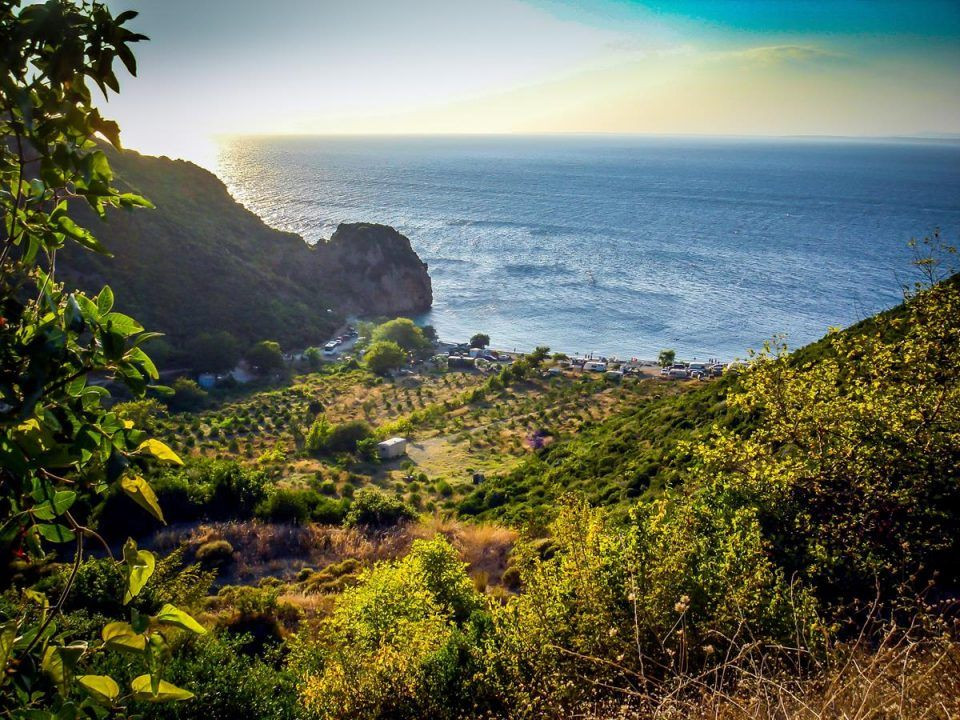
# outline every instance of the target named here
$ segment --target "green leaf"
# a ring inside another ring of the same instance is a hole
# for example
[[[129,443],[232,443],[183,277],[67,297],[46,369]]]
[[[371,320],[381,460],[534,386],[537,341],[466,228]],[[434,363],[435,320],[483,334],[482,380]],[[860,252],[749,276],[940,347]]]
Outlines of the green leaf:
[[[96,301],[98,309],[101,315],[106,315],[112,309],[114,302],[114,296],[110,286],[105,286],[98,295]]]
[[[120,693],[120,689],[116,682],[109,676],[101,675],[83,675],[76,678],[78,682],[93,698],[96,701],[109,706],[113,705]]]
[[[67,682],[77,662],[87,647],[86,643],[76,643],[69,646],[48,646],[44,654],[41,665],[42,670],[50,676],[52,680],[64,690]]]
[[[125,356],[129,361],[139,363],[147,373],[151,379],[155,380],[159,378],[159,374],[155,365],[148,355],[140,347],[135,347]]]
[[[110,331],[118,333],[126,337],[143,331],[143,327],[132,318],[124,314],[117,312],[110,312],[103,318],[103,322]]]
[[[154,439],[147,439],[137,448],[136,452],[145,452],[153,456],[159,460],[170,462],[179,465],[183,465],[183,462],[176,453],[161,441]]]
[[[161,508],[154,492],[150,486],[142,477],[129,475],[122,478],[120,482],[121,489],[137,503],[146,510],[153,516],[161,522],[165,523]]]
[[[101,254],[110,255],[106,248],[95,238],[92,233],[76,224],[72,219],[65,215],[62,215],[57,220],[58,229],[66,235],[85,247]]]
[[[35,517],[44,520],[51,520],[60,515],[72,506],[78,494],[74,491],[57,491],[52,499],[43,502],[34,507],[31,511]]]
[[[6,667],[12,653],[13,648],[17,635],[17,623],[14,621],[9,621],[0,628],[0,687],[6,678]]]
[[[205,634],[206,630],[188,614],[180,610],[171,604],[168,603],[163,606],[158,614],[153,618],[157,623],[174,626],[197,634]]]
[[[123,554],[128,582],[128,586],[124,596],[124,604],[128,603],[137,596],[154,572],[156,563],[154,555],[150,552],[145,550],[138,550],[136,544],[132,539],[128,539],[123,548]]]
[[[125,652],[139,654],[145,650],[146,644],[146,639],[144,635],[137,633],[129,623],[117,621],[107,624],[103,629],[101,635],[107,647]]]
[[[74,532],[67,527],[57,524],[39,524],[36,526],[38,531],[43,537],[51,542],[58,543],[65,543],[73,541],[76,536]]]
[[[150,675],[146,674],[135,678],[130,682],[134,700],[153,702],[165,702],[186,700],[194,697],[193,693],[175,686],[165,681],[160,680],[157,687],[157,692],[152,691],[152,680]]]
[[[123,193],[117,196],[122,206],[127,207],[141,207],[150,209],[154,209],[155,205],[147,199],[139,195],[131,193]]]

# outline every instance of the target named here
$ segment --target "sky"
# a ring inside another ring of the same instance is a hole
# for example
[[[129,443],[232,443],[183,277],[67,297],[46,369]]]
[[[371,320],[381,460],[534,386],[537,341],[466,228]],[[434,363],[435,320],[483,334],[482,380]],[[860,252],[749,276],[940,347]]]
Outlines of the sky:
[[[123,127],[124,145],[147,152],[200,160],[215,136],[238,134],[636,133],[759,136],[809,135],[890,136],[960,133],[960,0],[673,0],[481,0],[107,0],[112,9],[141,11],[130,27],[152,38],[136,47],[140,70],[104,108]]]

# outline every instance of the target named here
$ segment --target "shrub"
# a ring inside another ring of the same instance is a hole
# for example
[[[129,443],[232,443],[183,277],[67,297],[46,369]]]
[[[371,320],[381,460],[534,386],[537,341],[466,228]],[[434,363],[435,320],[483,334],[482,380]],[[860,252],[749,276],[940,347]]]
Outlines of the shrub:
[[[375,529],[391,527],[408,520],[414,519],[416,515],[413,509],[398,499],[390,497],[379,491],[372,488],[366,488],[357,492],[343,523],[348,527],[359,526]]]
[[[200,637],[180,645],[176,653],[165,661],[166,678],[177,685],[193,692],[195,696],[189,702],[164,704],[142,703],[137,707],[137,715],[145,720],[234,720],[241,718],[264,720],[292,720],[304,717],[297,692],[295,674],[285,669],[276,653],[268,653],[264,659],[247,654],[253,637],[249,635],[234,635],[221,632]],[[133,676],[129,662],[124,656],[115,656],[95,667],[94,672],[105,672],[116,678],[125,688]]]
[[[234,549],[232,545],[226,540],[217,540],[204,543],[196,550],[196,560],[205,567],[212,568],[220,567],[232,561]]]
[[[423,332],[412,320],[405,318],[397,318],[380,325],[373,330],[372,339],[374,345],[384,341],[394,343],[402,349],[408,351],[416,351],[421,350],[429,346],[430,342],[425,336]]]
[[[188,378],[181,377],[175,379],[170,386],[173,391],[172,395],[163,397],[169,409],[175,412],[190,411],[196,410],[204,405],[207,399],[207,393],[194,381]]]
[[[417,540],[404,560],[380,564],[362,575],[358,585],[343,592],[332,617],[321,628],[321,640],[311,654],[298,654],[296,666],[304,678],[302,700],[309,710],[324,718],[352,717],[439,718],[467,715],[476,702],[471,685],[479,669],[470,648],[485,622],[478,611],[482,602],[455,550],[442,538],[429,541]]]
[[[257,369],[261,374],[267,374],[278,371],[283,368],[284,361],[281,349],[278,343],[274,341],[265,340],[256,344],[249,349],[246,355],[248,362]]]
[[[326,447],[329,452],[356,452],[361,441],[372,438],[373,431],[369,424],[362,420],[351,420],[334,426],[327,440]]]
[[[349,507],[349,501],[345,500],[338,501],[328,497],[318,497],[316,503],[312,508],[310,517],[314,521],[323,524],[328,524],[333,525],[342,523],[345,517]]]
[[[336,496],[337,492],[337,487],[335,482],[331,480],[327,480],[322,482],[318,485],[318,490],[321,494],[329,496]]]
[[[260,519],[271,522],[280,523],[303,524],[309,520],[313,510],[320,500],[320,496],[313,490],[276,488],[257,509],[256,514]]]
[[[303,358],[311,369],[316,370],[322,365],[322,352],[320,348],[312,346],[305,349],[303,353]]]
[[[366,351],[364,357],[364,362],[371,371],[379,375],[384,375],[393,370],[401,368],[406,362],[406,353],[397,343],[389,341],[380,341],[372,344]]]

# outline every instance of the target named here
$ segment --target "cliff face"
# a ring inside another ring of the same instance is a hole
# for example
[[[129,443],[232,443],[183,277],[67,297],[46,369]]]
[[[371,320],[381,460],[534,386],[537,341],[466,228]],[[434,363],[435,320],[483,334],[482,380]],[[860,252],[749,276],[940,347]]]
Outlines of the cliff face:
[[[115,255],[108,258],[71,246],[57,255],[58,278],[94,293],[107,283],[117,292],[119,308],[139,319],[147,328],[167,333],[175,346],[202,332],[227,330],[246,343],[269,337],[289,347],[322,341],[347,313],[377,315],[412,314],[428,309],[433,299],[428,271],[405,236],[386,226],[363,224],[342,225],[330,240],[311,248],[300,236],[272,229],[234,200],[218,177],[191,163],[127,153],[110,153],[116,186],[141,193],[156,205],[156,210],[113,211],[103,223],[81,207],[76,214]]]
[[[421,261],[412,248],[409,239],[390,226],[362,223],[340,224],[329,241],[318,244],[315,249],[324,267],[336,269],[332,283],[339,283],[338,301],[346,311],[380,315],[399,314],[416,314],[428,310],[432,304],[432,287],[426,264]]]

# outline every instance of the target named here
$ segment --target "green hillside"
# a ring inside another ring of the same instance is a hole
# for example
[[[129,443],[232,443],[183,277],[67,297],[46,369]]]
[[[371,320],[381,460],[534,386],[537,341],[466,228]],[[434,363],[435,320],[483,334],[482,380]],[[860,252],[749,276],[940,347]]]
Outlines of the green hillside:
[[[278,340],[285,349],[323,342],[342,321],[345,312],[406,313],[428,310],[432,299],[429,276],[407,239],[389,227],[374,225],[342,225],[331,240],[312,247],[297,235],[275,230],[237,203],[217,176],[189,162],[107,150],[117,186],[147,196],[156,209],[111,213],[103,223],[79,204],[74,204],[76,218],[92,228],[101,243],[113,253],[112,258],[69,245],[58,253],[57,272],[67,282],[94,293],[108,283],[119,299],[119,307],[151,329],[165,333],[181,361],[189,361],[191,341],[203,333],[227,331],[245,348],[261,339]]]

